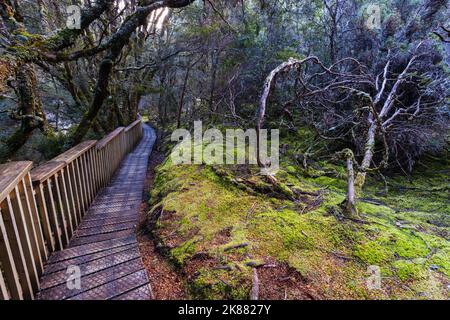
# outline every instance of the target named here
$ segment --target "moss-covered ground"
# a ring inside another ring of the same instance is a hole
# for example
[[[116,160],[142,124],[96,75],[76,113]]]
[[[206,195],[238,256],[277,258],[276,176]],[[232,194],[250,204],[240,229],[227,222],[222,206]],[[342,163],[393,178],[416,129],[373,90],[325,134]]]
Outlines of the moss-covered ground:
[[[258,269],[260,284],[260,298],[287,299],[448,299],[450,290],[450,206],[448,190],[449,165],[447,161],[432,161],[432,166],[422,166],[410,177],[399,175],[382,180],[371,176],[358,202],[359,219],[346,219],[340,212],[339,205],[345,199],[346,175],[343,166],[323,161],[300,160],[294,155],[306,152],[293,140],[287,142],[289,149],[283,151],[282,166],[276,177],[278,183],[276,188],[262,177],[254,167],[191,165],[174,165],[169,158],[158,168],[154,188],[151,192],[152,209],[148,219],[154,222],[152,231],[159,244],[184,275],[192,298],[205,299],[249,299],[253,280],[253,268]],[[381,288],[367,286],[372,277],[369,268],[380,270]]]

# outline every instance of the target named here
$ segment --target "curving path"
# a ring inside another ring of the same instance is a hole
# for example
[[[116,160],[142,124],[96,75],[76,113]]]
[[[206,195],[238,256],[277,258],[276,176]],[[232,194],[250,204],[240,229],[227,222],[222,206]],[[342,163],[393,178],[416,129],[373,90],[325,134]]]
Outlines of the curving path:
[[[155,130],[144,124],[144,136],[137,148],[125,158],[108,187],[100,191],[71,240],[68,248],[51,256],[46,266],[44,274],[41,280],[41,290],[37,297],[42,300],[117,300],[131,300],[152,299],[152,294],[147,274],[141,259],[136,236],[136,229],[139,219],[139,210],[143,197],[143,188],[147,170],[148,160],[156,139]],[[81,272],[81,277],[78,285],[76,276]]]

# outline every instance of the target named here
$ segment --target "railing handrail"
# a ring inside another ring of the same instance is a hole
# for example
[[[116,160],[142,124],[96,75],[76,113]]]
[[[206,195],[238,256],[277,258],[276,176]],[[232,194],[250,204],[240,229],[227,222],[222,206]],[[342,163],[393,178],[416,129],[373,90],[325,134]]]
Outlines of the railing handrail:
[[[131,130],[135,127],[142,122],[141,119],[139,119],[135,121],[125,128],[125,132],[127,132]]]
[[[39,289],[39,278],[43,273],[45,263],[52,252],[66,248],[73,234],[101,188],[107,186],[124,157],[133,149],[142,137],[142,120],[138,119],[127,127],[119,127],[99,141],[91,140],[83,142],[59,155],[51,160],[33,169],[32,161],[11,162],[0,166],[0,299],[34,299],[36,293]]]
[[[66,164],[71,162],[78,157],[86,152],[97,144],[97,140],[90,140],[83,142],[74,147],[59,155],[55,158],[52,160],[60,161],[64,161]]]
[[[111,141],[119,135],[120,135],[121,132],[125,130],[125,128],[124,127],[120,127],[116,129],[99,141],[97,143],[97,149],[101,150],[102,149]]]
[[[49,161],[32,170],[31,172],[31,176],[33,183],[45,181],[46,180],[62,169],[66,166],[66,163],[62,161]]]
[[[95,140],[90,140],[83,142],[61,154],[49,161],[39,166],[31,171],[31,177],[33,182],[41,182],[47,179],[63,168],[68,164],[85,153],[96,145],[97,141]]]
[[[23,179],[25,175],[29,172],[34,162],[28,161],[21,161],[19,162],[13,162],[4,164],[0,164],[0,202],[2,202],[14,188],[15,188],[19,181]]]

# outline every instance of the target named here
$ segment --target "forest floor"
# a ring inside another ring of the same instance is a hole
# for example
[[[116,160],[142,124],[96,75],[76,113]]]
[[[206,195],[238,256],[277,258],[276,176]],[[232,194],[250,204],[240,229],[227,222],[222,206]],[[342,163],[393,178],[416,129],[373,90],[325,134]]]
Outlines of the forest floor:
[[[448,299],[450,295],[450,204],[448,196],[449,170],[448,159],[430,161],[428,165],[419,167],[411,177],[397,176],[386,178],[389,188],[386,193],[383,180],[370,178],[358,205],[359,219],[346,219],[338,206],[345,199],[346,175],[344,167],[329,162],[308,160],[305,168],[294,155],[302,151],[298,136],[286,141],[282,157],[282,166],[276,177],[278,182],[276,187],[259,174],[259,169],[251,166],[212,166],[202,165],[174,166],[169,157],[157,168],[153,185],[147,187],[151,192],[149,213],[146,220],[147,232],[142,235],[141,247],[157,298],[228,299],[248,299],[255,283],[259,284],[259,299]],[[381,287],[370,288],[367,283],[373,283],[369,267],[380,271]],[[166,292],[168,287],[175,292]]]

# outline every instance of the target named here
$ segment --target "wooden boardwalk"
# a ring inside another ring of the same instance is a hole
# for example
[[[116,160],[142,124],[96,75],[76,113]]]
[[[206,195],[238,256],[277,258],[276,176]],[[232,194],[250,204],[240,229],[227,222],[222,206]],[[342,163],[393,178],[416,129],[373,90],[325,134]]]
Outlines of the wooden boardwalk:
[[[155,131],[145,124],[143,138],[135,150],[126,157],[109,185],[100,191],[73,236],[67,249],[53,254],[46,265],[41,281],[38,298],[44,300],[130,300],[151,299],[152,295],[147,274],[141,259],[136,236],[136,229],[139,219],[139,209],[142,201],[144,182],[146,175],[149,156],[152,150],[155,140]],[[74,280],[69,280],[69,271],[81,270],[80,288],[73,289]]]

